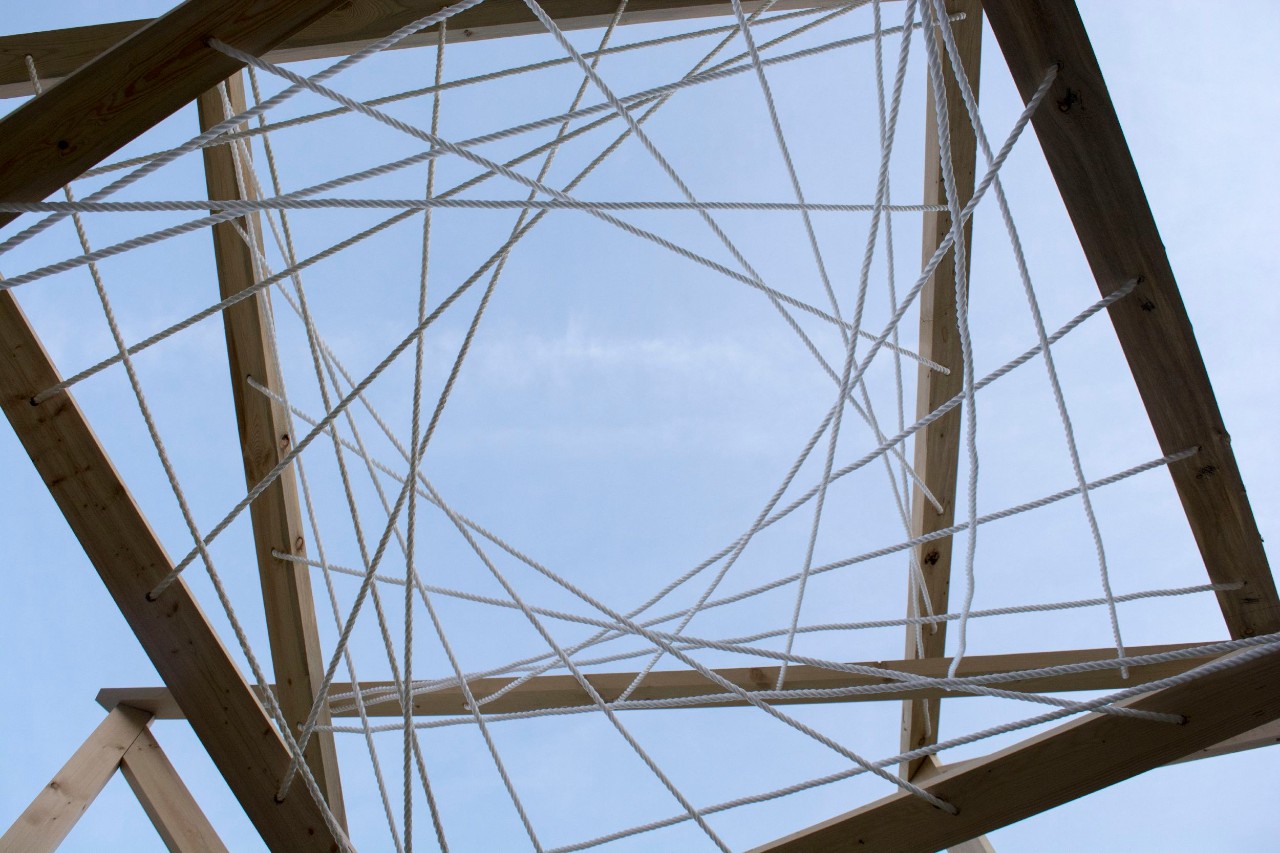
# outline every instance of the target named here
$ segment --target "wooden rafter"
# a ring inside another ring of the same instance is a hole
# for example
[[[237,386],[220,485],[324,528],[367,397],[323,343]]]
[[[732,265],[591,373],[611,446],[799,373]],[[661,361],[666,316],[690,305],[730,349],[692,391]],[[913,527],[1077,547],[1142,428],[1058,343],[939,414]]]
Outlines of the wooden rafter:
[[[323,677],[324,664],[308,567],[276,558],[274,552],[306,556],[305,537],[293,468],[288,469],[249,506],[278,699],[284,717],[296,731],[306,722]],[[250,377],[276,392],[283,393],[277,356],[271,334],[265,294],[261,292],[223,312],[232,390],[247,487],[252,488],[270,472],[291,447],[288,413],[280,404],[250,387]],[[256,215],[213,226],[212,233],[221,299],[231,296],[256,283],[254,256],[242,234],[255,242],[257,252],[262,253],[261,219]],[[336,817],[345,824],[341,783],[333,736],[322,731],[311,738],[307,748],[307,760]],[[231,147],[219,146],[203,150],[209,199],[238,199],[242,197]],[[197,101],[201,130],[206,130],[226,118],[221,91],[214,89],[201,94]],[[246,109],[242,72],[226,80],[228,102],[234,115]],[[327,712],[317,722],[327,725]]]
[[[922,367],[918,371],[916,416],[921,419],[963,391],[962,357],[957,325],[955,253],[947,253],[920,295],[920,355],[951,368],[947,375]],[[963,407],[956,408],[921,431],[915,439],[914,468],[941,505],[941,512],[916,487],[911,504],[913,538],[953,526]],[[973,194],[975,183],[976,139],[951,64],[942,62],[957,200],[963,206]],[[947,0],[947,12],[966,16],[952,25],[960,57],[976,97],[979,84],[982,31],[982,8],[979,0]],[[948,610],[953,540],[950,536],[915,548],[928,600],[936,613]],[[936,742],[941,705],[939,698],[919,698],[904,701],[901,728],[901,747],[904,752]],[[933,86],[927,86],[924,180],[924,204],[945,205],[947,200],[939,150]],[[905,657],[939,658],[945,654],[946,622],[920,629],[906,629]],[[952,219],[946,211],[923,214],[923,260],[927,262],[952,229]],[[908,605],[908,615],[924,615],[925,595],[916,588]],[[924,764],[924,758],[904,764],[901,773],[911,779]],[[972,219],[964,228],[965,247],[972,250]],[[946,47],[937,35],[937,49],[945,56]],[[966,250],[966,281],[971,252]]]
[[[1090,717],[1064,725],[978,760],[964,763],[923,784],[926,790],[959,809],[952,815],[908,793],[895,795],[758,848],[753,852],[832,853],[849,850],[872,850],[890,853],[930,853],[1043,811],[1211,746],[1280,716],[1280,653],[1272,652],[1258,658],[1127,703],[1131,707],[1186,716],[1182,725],[1109,715]]]
[[[1127,681],[1115,670],[1100,670],[1024,679],[999,684],[1000,688],[1029,693],[1051,693],[1087,690],[1113,690],[1176,675],[1204,662],[1205,657],[1132,668]],[[537,676],[484,706],[488,714],[591,705],[592,701],[572,676]],[[1087,650],[968,656],[962,661],[958,674],[963,677],[1015,672],[1106,659],[1112,650]],[[630,697],[637,700],[657,700],[723,693],[695,671],[678,670],[651,672]],[[787,668],[786,690],[834,689],[891,683],[888,678],[799,665]],[[182,713],[165,688],[112,688],[99,691],[98,702],[108,709],[123,704],[141,708],[161,719],[181,718]],[[454,687],[415,695],[413,712],[419,716],[446,716],[466,713],[461,689]],[[777,667],[745,667],[714,670],[729,682],[750,690],[772,690],[778,675]],[[918,660],[866,662],[862,665],[928,677],[944,677],[950,661],[943,657]],[[899,700],[908,695],[937,697],[973,695],[926,688],[913,692],[902,690],[834,697],[819,701],[834,702]],[[614,701],[636,677],[634,672],[587,674],[587,678],[606,701]],[[368,716],[402,716],[399,698],[392,694],[384,701],[366,699]],[[470,682],[475,696],[485,697],[508,685],[513,678],[483,678]],[[1156,654],[1192,646],[1183,644],[1131,648],[1134,655]],[[357,717],[349,702],[337,701],[332,713],[336,717]],[[771,700],[771,704],[818,704],[814,699],[800,697]],[[362,691],[393,687],[392,682],[361,682]],[[745,704],[739,700],[694,707],[735,707]],[[349,684],[334,684],[330,695],[349,693]]]
[[[354,51],[417,19],[452,4],[450,0],[352,0],[284,41],[267,56],[277,62],[333,57]],[[147,24],[146,19],[0,37],[0,98],[31,94],[24,57],[32,54],[43,75],[51,81],[63,77]],[[521,0],[489,0],[450,19],[447,40],[453,42],[546,32]],[[631,0],[620,23],[629,24],[726,15],[727,4],[710,0]],[[562,29],[571,30],[606,26],[617,8],[617,0],[545,0],[542,5]],[[834,0],[781,0],[771,8],[778,10],[834,5]],[[435,30],[402,41],[398,48],[437,43]],[[757,0],[742,4],[749,11],[760,5]]]
[[[1049,66],[1058,65],[1057,79],[1032,123],[1100,291],[1106,296],[1133,279],[1140,281],[1131,296],[1112,305],[1108,311],[1162,450],[1167,454],[1198,447],[1198,454],[1168,466],[1210,577],[1218,583],[1244,582],[1242,588],[1216,593],[1231,636],[1239,638],[1280,631],[1280,601],[1245,488],[1181,295],[1097,61],[1075,4],[1069,0],[983,0],[983,6],[1020,92],[1026,100],[1041,83]]]

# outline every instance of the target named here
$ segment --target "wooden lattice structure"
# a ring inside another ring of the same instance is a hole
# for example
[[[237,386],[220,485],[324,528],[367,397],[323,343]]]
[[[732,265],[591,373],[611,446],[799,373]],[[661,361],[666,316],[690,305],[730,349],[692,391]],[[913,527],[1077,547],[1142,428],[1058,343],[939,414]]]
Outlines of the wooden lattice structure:
[[[33,397],[61,380],[11,291],[0,291],[0,397],[6,416],[166,686],[153,691],[103,691],[108,718],[0,841],[0,852],[54,849],[116,768],[122,769],[171,850],[224,849],[146,728],[152,718],[187,719],[271,850],[336,850],[316,802],[304,795],[275,800],[290,756],[262,705],[181,579],[156,603],[147,595],[173,566],[68,391],[33,405]],[[1240,585],[1216,594],[1230,635],[1237,639],[1280,633],[1280,602],[1243,484],[1176,282],[1083,24],[1071,0],[948,0],[948,8],[965,14],[955,33],[976,82],[983,25],[992,29],[1024,100],[1040,85],[1044,68],[1057,64],[1058,76],[1032,124],[1103,296],[1136,280],[1134,294],[1109,306],[1110,317],[1164,453],[1197,447],[1197,454],[1168,466],[1211,581]],[[239,63],[206,45],[210,38],[277,61],[337,56],[447,5],[439,0],[190,0],[159,19],[0,38],[0,92],[27,92],[25,56],[33,56],[53,88],[0,122],[0,201],[39,202],[175,111],[196,100],[206,129],[223,118],[217,84],[227,80],[234,110],[245,107]],[[1090,716],[981,759],[945,767],[926,757],[903,765],[902,773],[959,810],[954,816],[902,792],[761,848],[772,850],[934,850],[964,844],[984,833],[1199,751],[1274,741],[1274,721],[1280,718],[1280,655],[1269,654],[1136,700],[1132,707],[1185,715],[1180,727],[1115,716]],[[298,496],[292,475],[278,479],[251,507],[279,701],[286,719],[301,724],[312,704],[323,670],[309,570],[273,554],[306,552]],[[917,437],[915,467],[945,510],[914,500],[913,532],[922,535],[954,524],[961,413],[956,409]],[[247,484],[255,485],[289,449],[284,407],[235,385]],[[232,375],[273,377],[278,371],[261,298],[254,297],[224,313]],[[945,364],[958,361],[951,255],[922,294],[921,355]],[[522,2],[489,0],[450,21],[450,37],[466,40],[540,31]],[[1007,688],[1037,692],[1114,688],[1169,677],[1205,661],[1191,660],[1141,668],[1126,682],[1111,670],[1011,683]],[[945,691],[905,691],[876,696],[903,701],[903,751],[931,744]],[[582,701],[582,689],[568,676],[540,676],[493,707],[496,712],[551,708]],[[231,296],[254,283],[252,256],[229,224],[213,229],[222,296]],[[1097,650],[968,657],[959,675],[1014,672],[1099,657]],[[339,821],[344,804],[332,734],[319,733],[308,745],[307,762]],[[630,4],[624,22],[725,14],[728,5],[695,0],[644,0]],[[977,144],[966,116],[957,108],[950,132],[959,195],[973,195]],[[933,604],[945,609],[953,562],[948,538],[921,548],[921,565]],[[606,24],[616,4],[593,0],[553,0],[545,8],[565,30]],[[903,660],[880,665],[916,674],[945,675],[945,629],[926,636],[922,655],[909,640]],[[239,197],[233,162],[226,147],[204,152],[210,200]],[[929,412],[961,391],[959,371],[922,376],[919,411]],[[702,682],[691,673],[655,673],[646,682],[647,699],[691,695]],[[788,688],[875,683],[869,677],[793,666]],[[414,714],[438,714],[461,703],[458,692],[417,696]],[[951,232],[948,213],[925,214],[926,255]],[[769,671],[723,670],[726,679],[747,686],[774,679]],[[622,692],[634,673],[592,678],[605,697]],[[943,199],[937,147],[927,151],[926,183]],[[399,706],[382,705],[378,713],[397,717]]]

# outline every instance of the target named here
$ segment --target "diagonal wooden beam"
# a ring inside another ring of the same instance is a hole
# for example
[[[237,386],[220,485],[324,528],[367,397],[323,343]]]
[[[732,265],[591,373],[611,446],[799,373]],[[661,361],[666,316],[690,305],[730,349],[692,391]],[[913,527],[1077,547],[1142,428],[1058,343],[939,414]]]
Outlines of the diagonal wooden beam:
[[[120,765],[122,757],[145,732],[153,716],[147,712],[120,705],[112,710],[0,839],[0,853],[44,853],[56,850]]]
[[[951,368],[948,375],[921,367],[917,383],[917,418],[924,418],[963,390],[962,356],[957,324],[955,253],[947,253],[920,295],[920,355]],[[959,406],[921,431],[914,440],[914,469],[942,506],[940,512],[916,486],[911,503],[913,538],[953,526],[963,411]],[[943,58],[943,74],[956,193],[962,207],[974,192],[977,148],[974,132],[952,66]],[[907,615],[924,615],[926,595],[935,613],[948,611],[953,539],[948,537],[917,547],[914,553],[922,574],[923,591],[911,585]],[[965,15],[952,26],[961,59],[976,98],[978,90],[983,26],[981,0],[947,0],[947,13]],[[905,700],[901,720],[901,750],[905,752],[936,742],[941,704],[937,697]],[[934,87],[927,85],[924,204],[945,205],[947,200],[937,135]],[[918,647],[916,627],[907,626],[905,657],[941,658],[945,653],[947,623],[921,627]],[[923,258],[926,263],[953,229],[950,214],[940,211],[923,214]],[[909,780],[924,767],[924,759],[904,763],[900,773]],[[965,248],[972,250],[972,219],[964,228]],[[938,50],[945,58],[946,48],[940,35],[934,35]],[[971,252],[966,250],[966,281]]]
[[[120,759],[120,770],[171,853],[227,853],[227,849],[149,730],[144,729]]]
[[[284,41],[268,55],[273,63],[335,57],[361,48],[407,24],[451,4],[453,0],[352,0]],[[147,24],[145,19],[0,37],[0,98],[32,94],[23,57],[32,54],[46,82],[55,82]],[[446,41],[459,42],[546,32],[522,0],[487,0],[450,20]],[[621,20],[622,25],[730,15],[728,4],[710,0],[631,0]],[[563,30],[574,30],[608,25],[618,5],[617,0],[547,0],[542,5]],[[770,8],[777,10],[837,5],[835,0],[781,0]],[[438,37],[434,30],[405,39],[398,48],[435,44]],[[759,1],[742,3],[748,12],[759,6]]]
[[[11,201],[37,201],[62,187],[128,142],[242,67],[240,63],[206,46],[210,36],[254,54],[262,54],[338,4],[342,0],[188,0],[81,67],[62,84],[18,108],[0,123],[0,199]],[[0,226],[12,221],[14,214],[2,213]]]
[[[1127,703],[1131,707],[1186,716],[1184,725],[1113,716],[1092,716],[1051,730],[979,760],[960,765],[922,786],[959,810],[954,816],[908,793],[895,795],[760,847],[755,852],[832,853],[836,851],[873,850],[888,853],[929,853],[1009,824],[1185,756],[1280,717],[1280,651],[1272,653]]]
[[[1029,693],[1052,693],[1089,690],[1114,690],[1179,674],[1206,661],[1204,657],[1132,667],[1127,681],[1115,670],[1097,670],[1014,680],[998,685],[1005,689]],[[483,707],[489,714],[594,705],[573,676],[536,676]],[[1008,673],[1106,659],[1114,655],[1114,650],[1099,649],[968,656],[962,661],[958,674],[963,677]],[[651,672],[630,697],[637,700],[657,700],[722,694],[721,690],[693,670]],[[785,690],[798,691],[889,684],[890,678],[798,665],[788,667]],[[166,688],[107,688],[100,691],[96,700],[108,710],[122,704],[143,709],[161,719],[182,719],[182,712]],[[812,704],[840,702],[899,700],[912,695],[961,697],[973,695],[933,687],[831,697],[819,700],[800,696],[771,700],[771,704]],[[465,713],[464,695],[458,687],[452,687],[414,696],[413,713],[417,716],[451,716]],[[739,667],[714,670],[723,678],[748,690],[772,690],[778,675],[778,667]],[[950,660],[943,657],[919,660],[873,661],[861,665],[928,677],[945,677]],[[614,701],[636,678],[635,672],[589,673],[585,676],[606,701]],[[368,716],[402,717],[401,706],[392,682],[360,682],[361,691],[387,688],[386,701],[366,698]],[[514,678],[477,678],[470,683],[475,696],[484,697],[508,686]],[[1130,648],[1133,655],[1156,654],[1193,646],[1183,644]],[[334,717],[357,717],[351,702],[336,701],[332,710]],[[745,706],[740,699],[692,706],[697,708]],[[330,695],[348,694],[350,684],[333,684]]]
[[[258,831],[272,849],[327,851],[335,849],[319,808],[303,790],[278,803],[274,799],[290,758],[274,727],[181,578],[153,603],[146,597],[174,566],[69,393],[64,391],[35,407],[31,397],[61,379],[11,292],[0,294],[0,405],[39,473],[118,607]]]
[[[278,699],[283,715],[296,732],[305,723],[323,678],[324,660],[321,650],[310,573],[305,565],[279,560],[272,552],[306,555],[304,529],[294,473],[290,467],[249,506]],[[269,326],[265,292],[261,292],[223,312],[232,390],[247,487],[256,486],[292,447],[285,407],[248,386],[249,377],[283,395],[278,360]],[[221,298],[232,296],[257,282],[253,252],[242,234],[253,240],[257,253],[263,250],[260,218],[256,215],[213,226],[212,232]],[[333,735],[319,731],[309,742],[306,753],[309,765],[334,814],[345,824],[341,783]],[[203,150],[209,199],[242,199],[232,147],[220,146]],[[207,130],[226,118],[222,93],[216,88],[201,94],[197,101],[201,130]],[[242,71],[226,80],[228,101],[233,115],[246,109]],[[318,722],[328,724],[326,711]]]
[[[1189,319],[1113,105],[1075,3],[1068,0],[982,0],[987,16],[1021,94],[1028,99],[1052,64],[1060,69],[1052,88],[1032,124],[1101,292],[1107,295],[1133,279],[1140,280],[1133,294],[1109,307],[1110,316],[1162,450],[1167,453],[1198,447],[1197,455],[1168,467],[1211,579],[1224,583],[1242,581],[1244,587],[1216,594],[1232,637],[1244,637],[1280,631],[1280,602],[1255,519]]]

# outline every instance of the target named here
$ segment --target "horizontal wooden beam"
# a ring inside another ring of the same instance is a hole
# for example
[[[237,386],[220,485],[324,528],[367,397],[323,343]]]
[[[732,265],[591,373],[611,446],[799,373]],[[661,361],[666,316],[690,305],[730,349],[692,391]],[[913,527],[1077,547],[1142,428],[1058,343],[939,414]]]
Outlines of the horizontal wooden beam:
[[[241,63],[206,45],[213,37],[253,54],[264,53],[338,4],[342,0],[188,0],[165,15],[150,22],[83,65],[61,85],[28,102],[0,121],[0,200],[37,202],[76,178],[116,150],[243,67]],[[0,226],[14,219],[14,213],[0,214]]]
[[[267,53],[268,60],[282,62],[327,58],[351,53],[418,19],[451,4],[452,0],[351,0]],[[32,94],[24,59],[31,54],[43,79],[52,82],[66,76],[107,49],[146,26],[148,20],[135,20],[0,37],[0,99]],[[521,0],[488,0],[450,19],[446,41],[457,42],[546,32]],[[620,23],[631,24],[730,15],[730,4],[708,0],[631,0]],[[563,30],[572,30],[606,26],[616,10],[618,0],[544,0],[542,5]],[[838,5],[837,0],[782,0],[771,8],[777,10]],[[438,42],[433,32],[410,36],[396,47],[414,47]],[[743,7],[750,12],[759,2],[744,2]]]
[[[1184,725],[1109,715],[1092,715],[1036,736],[981,759],[947,770],[921,787],[959,809],[952,815],[909,793],[897,794],[758,848],[754,853],[833,853],[837,851],[870,850],[892,853],[929,853],[962,842],[1204,749],[1280,716],[1280,652],[1271,652],[1253,660],[1129,702],[1130,707],[1186,716]]]
[[[1128,681],[1121,678],[1118,670],[1101,670],[1003,682],[1000,688],[1030,693],[1043,693],[1118,689],[1175,675],[1204,662],[1203,658],[1132,667]],[[483,707],[490,714],[590,705],[591,700],[572,676],[537,676]],[[965,677],[1012,672],[1098,660],[1114,655],[1111,649],[1083,650],[967,656],[961,663],[958,674]],[[635,700],[670,699],[723,693],[694,670],[651,672],[631,696]],[[161,719],[181,719],[183,713],[166,688],[104,688],[96,699],[107,710],[123,704],[145,710]],[[889,679],[806,666],[787,667],[786,690],[828,689],[891,683]],[[960,697],[973,695],[931,688],[913,691],[899,690],[815,700],[800,697],[771,700],[771,704],[815,704],[825,702],[899,700],[909,697]],[[418,716],[448,716],[466,713],[462,692],[457,687],[415,695],[413,712]],[[777,681],[778,667],[722,668],[715,671],[732,683],[749,690],[772,690]],[[861,664],[927,677],[945,677],[950,658],[865,662]],[[635,672],[586,674],[604,700],[613,702],[635,678]],[[401,706],[393,690],[387,700],[366,705],[369,716],[402,717]],[[514,680],[508,678],[483,678],[470,683],[476,697],[491,695]],[[1154,654],[1194,646],[1182,644],[1130,648],[1132,655]],[[349,702],[336,702],[332,710],[334,717],[357,717]],[[361,682],[364,691],[393,686],[391,682]],[[746,704],[735,700],[690,707],[734,707]],[[334,684],[330,695],[350,693],[350,684]]]
[[[5,833],[0,838],[0,853],[49,853],[57,849],[76,823],[114,774],[125,754],[146,731],[152,717],[149,713],[132,707],[120,706],[113,709]]]
[[[1139,282],[1132,295],[1110,306],[1109,313],[1159,443],[1165,454],[1198,447],[1198,454],[1168,467],[1211,579],[1219,583],[1244,582],[1242,587],[1218,592],[1218,600],[1233,638],[1280,632],[1280,601],[1258,528],[1217,402],[1167,255],[1104,80],[1075,3],[1068,0],[982,0],[989,22],[1023,98],[1028,100],[1052,65],[1058,68],[1057,78],[1032,124],[1100,290],[1106,296],[1135,278]]]

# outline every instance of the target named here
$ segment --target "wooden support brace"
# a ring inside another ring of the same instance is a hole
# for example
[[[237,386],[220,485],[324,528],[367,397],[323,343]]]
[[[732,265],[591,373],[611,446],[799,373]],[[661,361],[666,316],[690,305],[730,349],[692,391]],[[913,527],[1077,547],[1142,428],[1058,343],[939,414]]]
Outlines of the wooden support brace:
[[[250,510],[279,706],[296,732],[307,719],[325,670],[309,570],[305,565],[279,560],[272,552],[306,556],[303,523],[293,468],[289,468],[251,504]],[[247,384],[250,378],[283,395],[277,355],[269,328],[266,293],[260,292],[223,312],[232,390],[247,485],[251,489],[269,473],[292,447],[287,409]],[[231,296],[256,283],[254,252],[263,252],[260,218],[256,215],[213,226],[212,232],[221,298]],[[308,762],[336,817],[345,824],[341,784],[333,736],[322,731],[311,738],[306,751]],[[241,193],[231,146],[219,146],[203,150],[209,199],[239,199],[253,196],[252,187]],[[201,94],[197,101],[201,130],[205,130],[225,120],[222,93],[216,88]],[[246,108],[242,72],[225,81],[233,116]],[[328,724],[327,710],[317,721]],[[242,233],[255,243],[251,250]]]
[[[910,793],[897,794],[755,849],[754,853],[833,853],[837,851],[870,850],[886,853],[929,853],[962,842],[1183,757],[1280,717],[1280,652],[1273,651],[1252,660],[1126,703],[1130,707],[1185,716],[1182,725],[1109,715],[1092,715],[1033,737],[984,758],[959,765],[922,785],[927,791],[959,809],[957,814],[949,814]]]
[[[55,851],[115,772],[123,757],[146,731],[152,717],[148,712],[125,706],[119,706],[113,709],[0,839],[0,853],[48,853]]]
[[[1029,99],[1050,66],[1058,66],[1056,81],[1031,121],[1101,293],[1107,295],[1136,278],[1139,282],[1132,295],[1110,306],[1109,313],[1163,453],[1199,448],[1198,454],[1168,466],[1211,580],[1221,583],[1243,582],[1243,587],[1216,593],[1231,635],[1238,638],[1280,631],[1280,602],[1256,522],[1183,301],[1107,88],[1075,3],[1068,0],[982,0],[988,19],[1023,98]]]
[[[122,757],[120,767],[125,778],[171,853],[227,853],[227,849],[149,730],[144,729]]]
[[[920,294],[920,355],[951,368],[947,375],[921,367],[917,374],[917,418],[923,418],[963,390],[962,356],[957,324],[955,253],[948,252]],[[914,468],[942,506],[939,512],[916,487],[911,501],[913,538],[954,525],[963,407],[958,407],[920,431],[915,440]],[[940,35],[934,35],[938,50],[943,56],[943,72],[956,191],[961,207],[971,198],[975,185],[976,138],[957,82]],[[935,612],[947,612],[952,565],[953,538],[947,537],[917,547],[914,552],[923,576],[924,590]],[[952,25],[960,57],[976,98],[978,90],[983,26],[980,0],[947,0],[948,14],[962,13],[966,16]],[[903,703],[900,746],[904,752],[937,742],[940,699],[912,699]],[[928,87],[926,115],[924,204],[947,204],[937,134],[934,90]],[[921,627],[919,649],[914,625],[906,630],[905,657],[937,658],[945,654],[947,623]],[[923,219],[923,257],[926,263],[952,231],[952,219],[946,211],[926,212]],[[907,615],[924,615],[926,598],[920,589],[912,590]],[[966,281],[972,244],[972,219],[964,228]],[[902,766],[903,778],[912,779],[924,764],[921,758]]]

